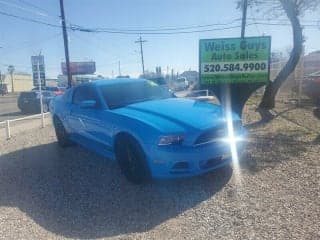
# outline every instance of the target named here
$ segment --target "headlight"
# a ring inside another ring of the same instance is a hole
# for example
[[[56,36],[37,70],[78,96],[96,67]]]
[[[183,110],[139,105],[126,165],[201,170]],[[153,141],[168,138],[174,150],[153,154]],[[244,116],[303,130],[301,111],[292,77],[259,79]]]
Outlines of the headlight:
[[[184,139],[185,138],[181,135],[169,135],[167,136],[162,136],[159,141],[158,145],[160,146],[167,145],[177,145],[182,143]]]

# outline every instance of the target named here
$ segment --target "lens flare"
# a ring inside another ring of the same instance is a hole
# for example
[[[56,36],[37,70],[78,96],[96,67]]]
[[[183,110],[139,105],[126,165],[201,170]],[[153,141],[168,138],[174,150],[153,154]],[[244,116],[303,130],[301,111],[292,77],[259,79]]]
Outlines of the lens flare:
[[[233,124],[233,120],[231,104],[229,88],[226,88],[225,91],[224,101],[225,105],[225,114],[227,125],[228,136],[226,140],[229,143],[232,160],[233,167],[234,169],[234,173],[236,177],[236,180],[239,184],[241,181],[241,176],[239,164],[239,158],[237,148],[237,144],[238,142],[244,140],[234,135],[235,134],[235,130]]]

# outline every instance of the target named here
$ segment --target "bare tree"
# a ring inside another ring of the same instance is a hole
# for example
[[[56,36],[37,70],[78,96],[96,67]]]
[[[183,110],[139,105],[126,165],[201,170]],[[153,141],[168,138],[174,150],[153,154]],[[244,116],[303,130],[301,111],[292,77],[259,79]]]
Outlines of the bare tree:
[[[291,25],[293,36],[293,46],[288,61],[280,71],[273,81],[269,81],[267,85],[263,96],[258,109],[262,116],[266,116],[263,113],[275,107],[275,98],[278,91],[281,86],[289,76],[294,70],[299,61],[303,46],[304,39],[303,36],[303,30],[299,19],[307,10],[314,11],[320,4],[320,0],[267,0],[263,1],[259,0],[248,0],[251,7],[256,7],[257,11],[262,13],[264,15],[268,15],[269,19],[271,13],[273,17],[281,16],[284,12],[289,20]],[[238,7],[241,6],[241,2],[242,1],[238,2]]]

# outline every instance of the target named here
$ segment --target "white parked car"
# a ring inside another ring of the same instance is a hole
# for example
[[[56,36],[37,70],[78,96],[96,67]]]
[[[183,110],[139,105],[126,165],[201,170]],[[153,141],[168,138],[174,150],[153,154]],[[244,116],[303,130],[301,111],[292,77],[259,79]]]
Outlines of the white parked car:
[[[182,78],[178,78],[174,80],[172,84],[173,84],[173,89],[177,91],[184,90],[188,89],[189,85],[189,83],[185,77],[180,77]]]

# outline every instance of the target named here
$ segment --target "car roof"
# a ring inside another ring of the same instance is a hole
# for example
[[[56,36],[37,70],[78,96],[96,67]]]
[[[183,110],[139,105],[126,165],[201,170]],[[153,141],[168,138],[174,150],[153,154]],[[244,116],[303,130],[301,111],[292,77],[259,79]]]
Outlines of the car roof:
[[[142,78],[137,79],[133,78],[118,78],[116,79],[99,79],[91,82],[78,85],[78,86],[85,85],[101,86],[117,84],[124,84],[132,82],[144,82],[148,80],[144,79],[140,79]]]

